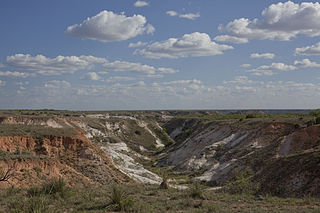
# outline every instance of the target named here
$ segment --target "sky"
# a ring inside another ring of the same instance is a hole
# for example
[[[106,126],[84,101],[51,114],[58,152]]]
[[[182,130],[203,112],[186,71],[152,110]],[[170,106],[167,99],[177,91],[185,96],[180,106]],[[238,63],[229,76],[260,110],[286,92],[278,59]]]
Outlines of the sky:
[[[27,0],[0,0],[0,109],[44,109],[93,110],[142,110],[165,109],[313,109],[320,107],[320,4],[316,1],[236,0],[150,0],[143,1],[129,0]]]

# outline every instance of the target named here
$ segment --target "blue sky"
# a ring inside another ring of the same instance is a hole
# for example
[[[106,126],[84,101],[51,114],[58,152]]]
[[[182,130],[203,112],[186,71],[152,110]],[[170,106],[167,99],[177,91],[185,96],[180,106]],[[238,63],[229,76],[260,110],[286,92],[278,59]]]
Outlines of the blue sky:
[[[19,108],[40,108],[96,110],[169,109],[233,109],[272,108],[276,109],[289,108],[318,108],[320,103],[320,4],[316,1],[267,1],[247,0],[243,1],[229,0],[161,0],[136,1],[132,0],[70,0],[66,1],[32,0],[26,1],[2,0],[0,10],[0,105],[0,109]]]

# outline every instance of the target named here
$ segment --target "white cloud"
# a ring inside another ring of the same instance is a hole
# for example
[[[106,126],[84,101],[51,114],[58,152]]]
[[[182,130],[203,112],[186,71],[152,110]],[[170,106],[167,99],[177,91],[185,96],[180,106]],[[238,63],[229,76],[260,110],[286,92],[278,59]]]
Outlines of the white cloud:
[[[195,84],[199,84],[203,83],[199,80],[197,79],[194,79],[190,80],[178,80],[166,82],[162,83],[165,85],[172,85],[187,84],[192,84],[190,83]]]
[[[5,86],[6,84],[6,82],[2,80],[0,80],[0,86]]]
[[[247,72],[252,72],[252,75],[259,76],[270,76],[275,74],[276,73],[271,70],[254,70],[256,71],[251,70]]]
[[[246,76],[237,76],[233,79],[235,80],[227,81],[223,81],[223,84],[252,84],[255,83],[251,80],[248,80],[250,79]]]
[[[72,87],[70,86],[72,85],[68,82],[63,80],[62,81],[58,80],[51,80],[53,81],[49,81],[44,84],[44,87],[50,89],[64,89]]]
[[[188,13],[186,14],[180,14],[179,17],[182,18],[193,20],[195,20],[195,19],[200,17],[200,13]]]
[[[313,62],[308,59],[304,59],[301,61],[297,61],[299,60],[294,61],[294,65],[298,67],[308,67],[306,68],[311,67],[320,67],[320,64],[319,64],[315,62]]]
[[[30,73],[17,72],[5,71],[0,71],[0,77],[8,77],[21,78],[34,77],[35,75],[36,74]]]
[[[170,10],[172,11],[166,11],[166,15],[167,14],[170,16],[178,16],[179,18],[183,18],[192,20],[196,20],[195,19],[200,17],[200,13],[199,12],[197,13],[193,13],[179,14],[178,12],[174,11]]]
[[[217,36],[213,39],[220,42],[236,43],[234,44],[248,43],[248,39],[246,38],[241,38],[233,36],[227,35],[219,35],[221,36]]]
[[[271,53],[265,53],[261,54],[257,53],[254,53],[249,56],[252,58],[260,58],[269,59],[273,59],[275,56],[275,54]]]
[[[160,42],[156,42],[149,45],[144,49],[134,52],[149,58],[174,58],[194,56],[207,56],[223,54],[223,51],[226,50],[233,49],[232,46],[218,44],[212,41],[209,35],[205,33],[194,32],[194,33],[184,35],[180,38],[169,38],[168,40]]]
[[[304,59],[300,61],[296,60],[294,61],[293,65],[289,65],[282,63],[273,63],[270,65],[263,65],[257,68],[246,71],[255,75],[259,76],[266,75],[273,75],[276,73],[273,71],[291,71],[295,70],[299,68],[305,68],[320,67],[320,63],[319,65],[317,62],[310,61],[309,59]]]
[[[95,16],[85,19],[80,25],[76,24],[68,27],[65,33],[70,36],[88,39],[94,40],[98,40],[102,42],[109,42],[126,40],[137,36],[142,34],[146,34],[153,33],[155,30],[153,26],[147,23],[147,21],[145,17],[141,15],[133,15],[132,17],[128,17],[122,13],[123,14],[116,14],[111,11],[104,10]]]
[[[73,73],[79,70],[92,69],[96,63],[105,63],[107,60],[104,58],[99,58],[91,56],[58,56],[55,58],[48,58],[42,55],[31,56],[30,54],[15,54],[7,57],[7,64],[14,67],[25,70],[34,71],[42,75],[57,75],[67,73]]]
[[[136,80],[136,78],[124,76],[113,76],[103,81],[110,83],[108,82],[112,82],[127,81],[131,81]]]
[[[251,64],[243,64],[241,65],[240,66],[240,67],[245,68],[247,68],[251,66]]]
[[[175,11],[168,11],[165,13],[171,16],[177,16],[179,14]]]
[[[142,7],[147,6],[150,4],[148,2],[144,1],[136,1],[134,4],[135,7]]]
[[[100,76],[95,72],[88,72],[90,73],[86,73],[84,76],[83,75],[81,79],[86,80],[91,80],[95,81],[100,79]]]
[[[241,38],[263,40],[263,39],[278,40],[283,40],[281,41],[289,40],[299,34],[310,36],[320,36],[320,15],[320,4],[317,2],[314,3],[310,2],[303,2],[299,4],[289,1],[284,3],[280,2],[272,5],[262,11],[262,20],[256,19],[251,20],[244,18],[236,19],[230,22],[225,26],[220,26],[219,30],[231,36]]]
[[[137,72],[145,74],[155,74],[155,72],[156,68],[152,66],[146,65],[140,63],[136,63],[124,61],[122,61],[116,60],[118,61],[110,62],[103,64],[103,67],[108,70],[116,72],[120,72],[131,71]]]
[[[110,73],[105,71],[101,71],[97,73],[99,74],[106,75]]]
[[[149,43],[145,42],[143,42],[139,41],[135,43],[131,43],[127,46],[130,48],[134,48],[138,47],[145,46]]]
[[[314,45],[304,47],[300,48],[296,48],[295,53],[301,55],[320,55],[320,42]]]
[[[287,65],[283,63],[273,63],[270,65],[263,65],[255,69],[250,70],[246,71],[249,72],[253,74],[254,75],[260,76],[263,75],[271,75],[276,74],[272,71],[291,71],[296,69],[296,67],[292,65]]]
[[[29,85],[30,82],[28,81],[21,82],[20,80],[20,82],[16,82],[15,84],[20,86]]]
[[[160,67],[159,69],[158,67],[158,71],[161,73],[165,73],[170,74],[178,73],[180,71],[175,69],[169,68]]]

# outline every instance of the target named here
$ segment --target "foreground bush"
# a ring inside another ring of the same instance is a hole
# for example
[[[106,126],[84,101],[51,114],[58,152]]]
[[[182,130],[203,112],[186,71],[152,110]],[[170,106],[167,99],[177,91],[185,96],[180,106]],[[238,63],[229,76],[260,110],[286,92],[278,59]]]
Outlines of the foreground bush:
[[[67,190],[66,184],[64,180],[61,178],[57,179],[53,179],[48,182],[42,184],[42,186],[38,187],[39,186],[34,186],[28,189],[27,194],[32,197],[34,196],[47,195],[53,195],[58,194],[62,197],[65,197]]]
[[[120,211],[128,211],[132,208],[134,204],[133,200],[129,199],[127,193],[121,188],[117,185],[113,185],[111,191],[109,195],[110,202],[107,208],[109,209],[107,210]]]
[[[235,173],[236,173],[234,181],[230,181],[225,187],[225,191],[234,194],[253,194],[257,193],[259,189],[259,185],[255,184],[251,179],[252,173],[249,171],[240,172],[236,170]]]
[[[41,196],[39,197],[34,197],[30,198],[30,199],[27,204],[26,212],[31,213],[47,213],[49,208],[48,205],[48,201],[45,197]]]
[[[193,198],[203,199],[205,198],[203,190],[201,189],[201,185],[197,182],[196,181],[190,189],[190,196]]]

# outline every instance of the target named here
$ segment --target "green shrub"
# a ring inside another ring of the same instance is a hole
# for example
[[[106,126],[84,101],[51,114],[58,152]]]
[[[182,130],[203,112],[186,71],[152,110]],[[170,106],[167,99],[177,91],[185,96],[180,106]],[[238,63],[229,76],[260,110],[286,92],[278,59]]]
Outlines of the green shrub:
[[[204,199],[205,197],[204,198],[204,193],[202,189],[201,190],[201,185],[197,182],[196,181],[190,189],[190,196],[193,198]]]
[[[252,173],[249,169],[249,171],[239,172],[236,168],[235,173],[235,179],[232,181],[228,182],[226,186],[225,185],[225,190],[230,193],[235,194],[256,194],[259,189],[259,185],[256,184],[252,182],[251,178],[253,174]]]
[[[135,133],[137,135],[141,135],[141,131],[140,130],[136,130]]]
[[[316,124],[320,124],[320,116],[316,118],[315,123]]]
[[[42,196],[38,197],[34,197],[30,198],[27,204],[26,212],[31,213],[47,213],[48,211],[48,202],[46,198]]]
[[[134,201],[128,198],[128,196],[126,192],[117,185],[113,185],[111,191],[109,195],[110,202],[108,206],[108,210],[117,211],[127,211],[134,206]]]
[[[27,190],[27,195],[32,197],[36,196],[45,195],[53,195],[58,194],[62,197],[65,197],[67,190],[67,188],[65,182],[62,178],[58,178],[60,179],[53,179],[48,182],[42,184],[42,186],[38,187],[37,186],[33,186]]]
[[[310,113],[310,115],[316,117],[320,117],[320,109],[315,109],[317,110],[312,110]]]
[[[307,127],[311,126],[315,124],[315,120],[310,120],[306,123],[307,125]]]
[[[256,118],[258,116],[254,114],[247,114],[245,118],[247,119]]]

